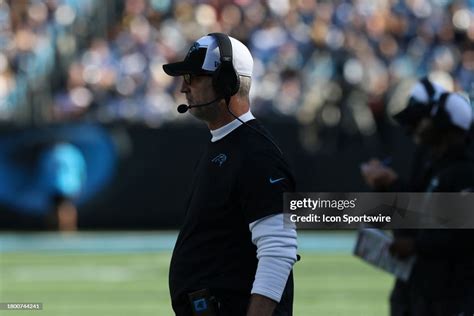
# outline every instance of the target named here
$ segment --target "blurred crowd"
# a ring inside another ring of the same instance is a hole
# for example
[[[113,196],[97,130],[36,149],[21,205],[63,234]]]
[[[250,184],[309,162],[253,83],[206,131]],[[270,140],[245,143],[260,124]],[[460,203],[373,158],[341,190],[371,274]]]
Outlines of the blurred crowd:
[[[325,1],[301,0],[228,0],[224,1],[112,0],[94,8],[93,1],[39,0],[17,1],[24,4],[19,17],[12,1],[0,0],[0,116],[5,116],[7,106],[14,106],[4,101],[11,91],[19,88],[18,77],[30,73],[30,63],[20,64],[24,55],[44,53],[44,41],[52,38],[59,26],[75,25],[79,16],[91,16],[94,10],[108,10],[106,30],[97,34],[91,33],[83,37],[82,45],[74,45],[76,27],[71,29],[73,34],[52,44],[55,51],[68,50],[70,56],[59,66],[53,62],[52,71],[56,80],[50,80],[50,105],[43,113],[47,119],[60,120],[86,115],[102,122],[122,120],[157,127],[164,122],[190,119],[176,113],[176,106],[185,101],[179,92],[181,80],[168,77],[162,71],[162,64],[182,59],[195,38],[214,31],[227,33],[248,45],[254,57],[255,63],[251,95],[253,111],[259,117],[294,117],[303,125],[314,127],[313,136],[325,129],[337,129],[348,133],[373,134],[389,123],[386,117],[402,108],[410,86],[419,76],[427,75],[450,90],[464,90],[472,100],[474,91],[474,0],[348,0]],[[93,23],[85,17],[82,29]],[[80,12],[79,7],[88,8]]]
[[[0,0],[0,120],[8,122],[19,122],[30,125],[48,118],[53,105],[52,98],[54,94],[62,73],[79,53],[89,45],[92,29],[95,37],[105,33],[106,27],[102,23],[88,24],[92,21],[100,20],[100,16],[105,15],[100,10],[108,0],[104,0],[101,7],[95,0]]]

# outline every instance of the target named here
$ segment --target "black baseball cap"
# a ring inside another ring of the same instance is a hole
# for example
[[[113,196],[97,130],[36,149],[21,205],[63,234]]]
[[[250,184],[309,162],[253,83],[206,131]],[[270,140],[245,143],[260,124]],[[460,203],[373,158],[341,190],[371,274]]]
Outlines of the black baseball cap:
[[[206,56],[207,51],[207,47],[200,47],[198,42],[195,42],[188,52],[184,60],[180,62],[171,63],[163,65],[163,68],[166,73],[171,76],[180,76],[186,74],[193,74],[195,75],[212,73],[213,72],[202,69],[203,64]]]

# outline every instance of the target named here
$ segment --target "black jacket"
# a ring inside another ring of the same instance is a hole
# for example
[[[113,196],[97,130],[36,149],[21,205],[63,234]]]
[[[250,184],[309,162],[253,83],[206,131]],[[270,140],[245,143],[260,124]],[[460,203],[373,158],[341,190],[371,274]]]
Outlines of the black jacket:
[[[409,281],[413,286],[413,290],[423,294],[427,298],[451,298],[456,299],[461,298],[467,290],[473,291],[474,285],[474,229],[421,229],[416,231],[415,238],[415,245],[417,260]],[[452,192],[471,191],[474,186],[474,163],[468,156],[467,151],[463,148],[454,147],[449,150],[446,155],[434,161],[424,176],[425,192]]]

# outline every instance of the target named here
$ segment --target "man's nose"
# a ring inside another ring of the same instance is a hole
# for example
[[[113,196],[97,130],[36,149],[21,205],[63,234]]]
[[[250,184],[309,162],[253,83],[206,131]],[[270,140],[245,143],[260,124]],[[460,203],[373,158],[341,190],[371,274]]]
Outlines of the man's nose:
[[[189,86],[185,81],[183,78],[180,92],[183,93],[189,92]]]

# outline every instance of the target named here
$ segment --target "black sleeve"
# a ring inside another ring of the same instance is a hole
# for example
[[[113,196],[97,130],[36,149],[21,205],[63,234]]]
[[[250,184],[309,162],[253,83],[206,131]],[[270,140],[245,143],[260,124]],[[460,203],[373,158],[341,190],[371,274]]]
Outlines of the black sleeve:
[[[257,220],[266,216],[283,212],[283,196],[284,192],[294,192],[294,180],[287,164],[278,153],[270,151],[266,152],[263,151],[248,155],[244,160],[238,178],[239,194],[240,205],[246,219],[249,224]]]

